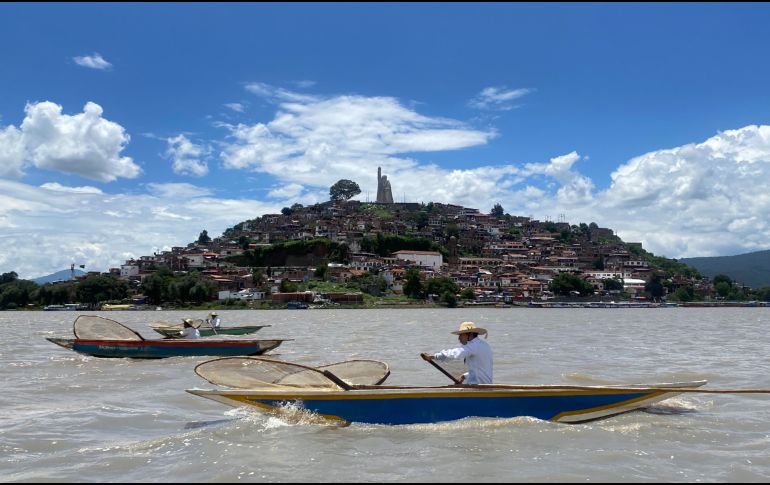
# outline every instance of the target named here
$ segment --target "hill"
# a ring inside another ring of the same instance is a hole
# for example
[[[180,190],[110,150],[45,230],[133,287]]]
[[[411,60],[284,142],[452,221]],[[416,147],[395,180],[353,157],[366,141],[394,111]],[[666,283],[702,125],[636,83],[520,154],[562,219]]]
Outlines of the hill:
[[[52,274],[33,279],[34,282],[40,285],[57,281],[66,281],[71,279],[73,275],[73,272],[68,269],[66,270],[62,270]],[[74,271],[74,276],[80,276],[86,274],[85,272],[76,269]]]
[[[712,278],[720,273],[726,275],[736,282],[744,284],[756,289],[770,286],[770,250],[766,250],[732,256],[683,258],[677,261],[696,268],[702,275]]]

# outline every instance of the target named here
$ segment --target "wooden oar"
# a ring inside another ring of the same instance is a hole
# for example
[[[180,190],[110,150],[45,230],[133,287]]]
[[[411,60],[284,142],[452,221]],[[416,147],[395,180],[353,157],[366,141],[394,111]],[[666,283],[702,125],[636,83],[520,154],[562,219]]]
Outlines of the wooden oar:
[[[327,370],[322,370],[322,374],[328,378],[336,384],[343,389],[347,391],[353,389],[353,387],[341,379],[331,372]]]
[[[460,385],[463,383],[460,381],[442,367],[437,364],[433,359],[427,358],[424,356],[428,354],[420,354],[422,359],[428,362],[441,372],[452,380],[455,384]]]
[[[554,385],[517,385],[495,384],[479,384],[471,386],[475,388],[492,389],[533,390],[560,390],[558,389],[573,390],[602,391],[641,392],[658,392],[724,394],[743,393],[766,394],[770,394],[770,389],[755,388],[731,389],[702,389],[698,387],[665,387],[635,386],[631,385],[623,386],[614,386],[610,385],[604,386]]]

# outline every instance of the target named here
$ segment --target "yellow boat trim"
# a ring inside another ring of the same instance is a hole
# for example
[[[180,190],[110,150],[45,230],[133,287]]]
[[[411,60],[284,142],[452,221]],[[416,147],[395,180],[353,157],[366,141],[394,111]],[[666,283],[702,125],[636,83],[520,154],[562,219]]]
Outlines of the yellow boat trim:
[[[660,396],[667,392],[653,392],[641,397],[628,400],[617,403],[606,405],[575,411],[570,411],[561,413],[550,419],[550,421],[559,421],[561,418],[571,416],[594,413],[620,407],[637,402],[646,400]]]
[[[281,392],[259,393],[228,392],[216,393],[221,396],[241,401],[251,399],[290,401],[295,400],[359,400],[376,399],[380,400],[391,399],[418,398],[491,398],[514,397],[551,396],[576,396],[588,394],[594,395],[601,394],[632,394],[639,393],[629,389],[619,390],[601,390],[524,391],[488,391],[466,392],[429,392],[417,394],[413,392],[375,393],[363,393],[355,390],[351,391],[330,391],[326,393]],[[640,399],[646,399],[653,395],[662,394],[669,391],[662,390],[661,392],[639,391],[646,393],[646,397]],[[633,400],[623,402],[635,402]]]

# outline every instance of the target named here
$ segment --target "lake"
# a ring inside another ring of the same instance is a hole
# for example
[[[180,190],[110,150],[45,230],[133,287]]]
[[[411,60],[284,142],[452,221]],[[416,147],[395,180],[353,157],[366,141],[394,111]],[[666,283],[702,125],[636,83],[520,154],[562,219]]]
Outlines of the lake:
[[[390,426],[355,424],[343,428],[304,413],[279,419],[254,410],[236,409],[186,393],[184,389],[213,387],[193,372],[195,365],[209,358],[174,358],[155,360],[103,359],[84,356],[50,343],[44,337],[72,337],[72,322],[78,314],[98,314],[124,323],[149,339],[157,336],[147,325],[157,321],[180,322],[183,317],[205,318],[205,311],[24,312],[0,311],[2,383],[0,389],[0,479],[5,482],[163,482],[239,481],[246,482],[508,482],[512,481],[673,482],[765,482],[770,480],[770,395],[684,394],[648,409],[586,424],[570,425],[531,419],[469,419],[430,425]],[[271,324],[254,338],[292,338],[272,353],[292,362],[313,366],[361,358],[386,361],[392,369],[387,384],[447,385],[448,379],[419,357],[419,353],[454,347],[458,338],[450,333],[469,320],[487,329],[495,355],[495,382],[523,384],[611,384],[708,379],[707,388],[770,388],[770,308],[532,309],[528,308],[478,309],[295,310],[221,311],[223,325]]]

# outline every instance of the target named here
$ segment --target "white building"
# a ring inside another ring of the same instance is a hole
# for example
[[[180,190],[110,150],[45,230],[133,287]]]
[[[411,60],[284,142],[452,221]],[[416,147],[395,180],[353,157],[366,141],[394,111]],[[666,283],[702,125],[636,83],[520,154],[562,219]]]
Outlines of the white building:
[[[415,262],[418,266],[427,267],[437,271],[443,265],[443,257],[440,252],[430,251],[401,250],[393,253],[393,256],[402,260]]]

